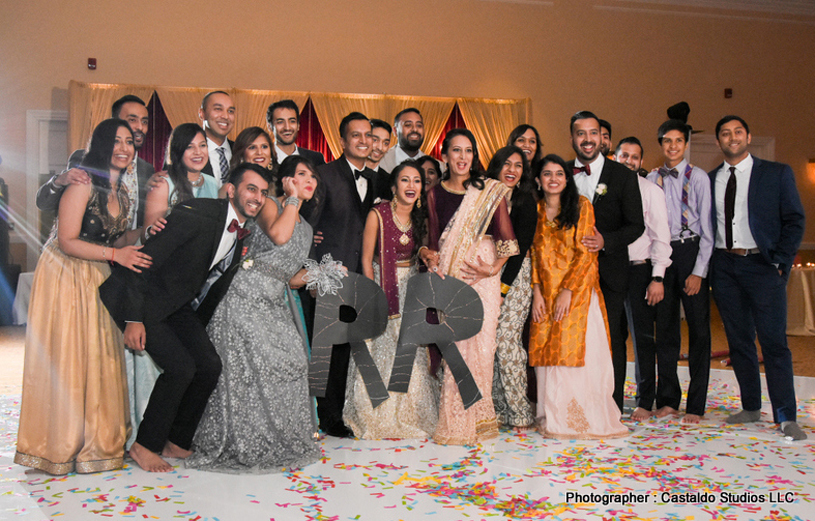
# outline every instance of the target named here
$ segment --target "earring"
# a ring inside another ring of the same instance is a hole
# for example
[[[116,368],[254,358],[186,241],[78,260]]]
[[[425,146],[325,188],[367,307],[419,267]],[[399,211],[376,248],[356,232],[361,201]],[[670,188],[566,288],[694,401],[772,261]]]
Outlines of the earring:
[[[422,206],[421,199],[419,199],[416,204],[417,208],[421,208]]]

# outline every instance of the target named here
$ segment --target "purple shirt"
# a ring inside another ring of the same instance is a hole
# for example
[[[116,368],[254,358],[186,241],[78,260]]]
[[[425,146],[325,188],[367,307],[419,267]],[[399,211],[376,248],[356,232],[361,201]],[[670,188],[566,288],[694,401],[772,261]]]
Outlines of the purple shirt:
[[[678,240],[696,235],[700,236],[699,250],[692,273],[703,278],[707,276],[709,261],[712,253],[713,243],[711,216],[711,196],[710,181],[706,173],[701,169],[694,166],[691,170],[688,198],[688,219],[687,230],[682,229],[682,197],[687,161],[683,160],[675,167],[678,172],[678,176],[666,175],[663,180],[664,184],[663,189],[665,196],[672,241]],[[656,169],[648,174],[647,179],[659,185],[660,172]]]

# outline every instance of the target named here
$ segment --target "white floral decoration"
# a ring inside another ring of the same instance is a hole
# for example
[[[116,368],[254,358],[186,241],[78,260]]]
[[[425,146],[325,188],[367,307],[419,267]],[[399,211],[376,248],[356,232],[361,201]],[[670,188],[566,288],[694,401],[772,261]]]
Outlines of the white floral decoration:
[[[347,271],[343,266],[341,261],[334,261],[330,253],[326,253],[319,264],[314,259],[307,259],[304,264],[307,273],[302,277],[306,284],[306,289],[311,290],[316,288],[320,296],[330,293],[336,295],[338,290],[343,287],[341,279],[347,276]]]
[[[247,258],[242,261],[241,265],[242,269],[247,270],[251,269],[253,267],[254,261],[252,258]]]
[[[606,195],[607,191],[607,185],[604,183],[599,183],[596,188],[595,193],[600,196],[602,196]]]

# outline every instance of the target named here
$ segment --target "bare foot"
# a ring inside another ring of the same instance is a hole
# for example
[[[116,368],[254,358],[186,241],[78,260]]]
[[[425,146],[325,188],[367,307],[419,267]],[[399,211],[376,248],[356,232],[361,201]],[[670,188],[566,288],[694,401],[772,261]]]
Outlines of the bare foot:
[[[687,414],[682,418],[681,423],[686,424],[699,424],[701,420],[703,417],[703,415]]]
[[[150,472],[169,472],[173,471],[173,467],[166,462],[157,454],[153,452],[136,442],[131,447],[129,453],[130,457],[144,470]]]
[[[663,406],[656,411],[654,415],[658,418],[662,418],[671,415],[677,415],[679,411],[669,406]]]
[[[637,407],[630,416],[632,420],[637,421],[643,421],[648,419],[653,416],[653,412],[640,407]]]
[[[168,458],[173,458],[184,459],[192,455],[192,451],[184,449],[170,441],[167,441],[161,455]]]

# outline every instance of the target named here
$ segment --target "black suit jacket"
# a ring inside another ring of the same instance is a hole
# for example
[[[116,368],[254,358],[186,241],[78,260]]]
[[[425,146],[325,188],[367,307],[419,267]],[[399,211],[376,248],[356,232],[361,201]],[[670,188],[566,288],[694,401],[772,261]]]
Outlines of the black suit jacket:
[[[139,204],[137,210],[137,226],[143,226],[145,205],[147,192],[147,183],[150,178],[155,172],[154,167],[149,163],[137,157],[137,172],[139,191]],[[43,211],[57,211],[63,190],[59,190],[55,192],[51,190],[54,180],[57,176],[55,175],[45,184],[39,188],[36,197],[36,204],[39,209]],[[66,171],[79,166],[84,158],[85,149],[78,149],[72,153],[69,159]]]
[[[211,163],[212,158],[208,158],[208,162],[207,163],[202,170],[202,174],[203,173],[212,177],[214,177],[213,171]],[[227,139],[231,151],[234,147],[234,141]]]
[[[139,274],[121,266],[115,266],[111,275],[99,288],[101,299],[118,325],[123,329],[126,321],[145,322],[162,320],[193,300],[205,282],[225,228],[229,202],[225,199],[193,199],[177,205],[168,217],[165,229],[148,240],[141,251],[152,257],[152,266]],[[232,265],[236,265],[239,258],[241,245],[237,243]]]
[[[313,163],[315,167],[325,164],[325,159],[323,155],[319,152],[299,147],[297,146],[298,154],[308,159]]]
[[[366,167],[362,174],[368,181],[368,189],[364,201],[360,201],[353,174],[344,155],[336,160],[318,167],[319,181],[316,200],[312,199],[303,205],[301,213],[313,227],[315,232],[322,232],[324,240],[312,250],[312,258],[319,261],[325,253],[330,253],[335,260],[340,260],[349,271],[361,273],[361,260],[362,236],[367,215],[373,205],[378,189],[375,172]]]
[[[748,219],[750,231],[764,259],[771,264],[777,264],[784,274],[788,275],[803,236],[805,220],[804,212],[796,186],[794,173],[789,165],[760,159],[753,156],[754,164],[751,172],[748,193]],[[717,228],[717,216],[715,188],[717,176],[723,165],[723,163],[710,172],[712,209],[711,213],[713,237],[715,241]]]
[[[596,227],[603,237],[604,245],[598,256],[600,277],[609,288],[618,292],[627,291],[629,270],[628,245],[640,237],[645,230],[642,201],[636,174],[623,165],[612,160],[606,159],[597,186],[605,185],[606,193],[602,195],[595,194],[593,199]]]

